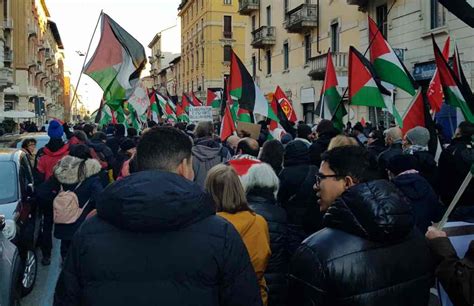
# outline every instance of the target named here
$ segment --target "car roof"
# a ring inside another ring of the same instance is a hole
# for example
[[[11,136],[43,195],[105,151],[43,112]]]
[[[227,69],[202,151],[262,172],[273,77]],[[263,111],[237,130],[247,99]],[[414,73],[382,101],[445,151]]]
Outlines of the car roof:
[[[20,157],[22,153],[21,149],[20,149],[0,148],[0,162],[7,161],[11,161],[18,162]]]

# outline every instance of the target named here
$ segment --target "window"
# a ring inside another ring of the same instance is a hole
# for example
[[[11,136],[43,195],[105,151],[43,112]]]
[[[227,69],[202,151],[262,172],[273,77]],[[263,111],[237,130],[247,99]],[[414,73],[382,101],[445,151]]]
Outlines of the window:
[[[339,23],[336,22],[336,23],[331,24],[331,51],[334,52],[338,52],[339,50]]]
[[[203,45],[202,47],[201,58],[201,64],[204,65],[204,61],[205,57],[204,54],[205,50]]]
[[[266,10],[267,26],[271,26],[271,21],[272,23],[271,16],[271,6],[268,6],[267,5]]]
[[[306,34],[304,37],[305,51],[305,63],[308,63],[312,55],[311,54],[311,36],[310,34]]]
[[[257,65],[256,61],[256,57],[254,54],[252,57],[252,76],[254,79],[255,81],[256,73],[256,69],[257,69],[256,65]]]
[[[196,50],[196,68],[198,68],[199,62],[199,50]]]
[[[229,5],[233,4],[232,3],[232,0],[224,0],[224,4]]]
[[[433,29],[444,26],[446,23],[446,18],[445,11],[441,4],[440,4],[438,0],[431,0],[431,4],[430,13],[431,17],[430,28]]]
[[[270,75],[272,73],[271,56],[271,50],[267,50],[266,52],[267,68],[267,75]]]
[[[232,38],[232,17],[230,16],[224,16],[224,38]]]
[[[201,39],[204,39],[204,21],[202,17],[201,22]]]
[[[284,0],[284,19],[286,19],[286,15],[289,9],[289,0]]]
[[[195,55],[191,54],[191,64],[190,67],[192,71],[194,67],[194,56]]]
[[[283,48],[284,64],[284,70],[288,70],[289,68],[289,47],[288,42],[287,42],[283,44]]]
[[[256,28],[256,17],[257,16],[253,15],[251,21],[252,19],[252,30],[253,32]]]
[[[388,31],[387,22],[387,4],[379,6],[376,9],[376,19],[377,25],[379,29],[385,38],[387,38]]]
[[[201,10],[204,6],[204,0],[201,0]]]
[[[306,124],[312,124],[314,121],[314,103],[305,103],[301,105],[303,106],[303,112],[304,120]]]
[[[223,51],[224,49],[224,62],[230,62],[231,60],[231,46],[227,45],[225,45]]]

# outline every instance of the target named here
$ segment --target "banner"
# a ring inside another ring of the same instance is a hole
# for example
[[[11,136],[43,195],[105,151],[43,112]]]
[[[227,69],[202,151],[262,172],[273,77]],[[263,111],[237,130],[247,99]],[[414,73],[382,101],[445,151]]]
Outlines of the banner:
[[[189,120],[192,122],[208,121],[212,122],[213,120],[212,110],[212,106],[206,106],[192,107],[193,106],[189,107]]]

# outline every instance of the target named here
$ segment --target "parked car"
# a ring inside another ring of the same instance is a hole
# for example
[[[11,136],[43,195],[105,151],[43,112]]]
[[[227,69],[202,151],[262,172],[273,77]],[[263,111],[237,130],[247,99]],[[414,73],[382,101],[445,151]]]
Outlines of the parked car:
[[[2,232],[5,237],[17,246],[19,255],[21,260],[20,279],[18,291],[23,295],[28,294],[32,290],[36,280],[37,268],[37,259],[35,250],[40,228],[40,219],[39,210],[35,197],[33,176],[30,164],[26,155],[22,150],[16,149],[0,149],[0,215],[4,217],[5,223]]]
[[[45,146],[48,142],[50,138],[47,134],[48,133],[22,133],[24,134],[8,135],[7,135],[0,137],[0,148],[21,148],[22,143],[24,139],[29,138],[33,138],[37,141],[36,148],[38,150]]]
[[[2,280],[0,283],[0,305],[10,306],[19,305],[20,294],[19,294],[17,285],[19,281],[21,265],[21,261],[17,247],[3,235],[2,230],[5,224],[3,218],[0,218],[0,279]]]

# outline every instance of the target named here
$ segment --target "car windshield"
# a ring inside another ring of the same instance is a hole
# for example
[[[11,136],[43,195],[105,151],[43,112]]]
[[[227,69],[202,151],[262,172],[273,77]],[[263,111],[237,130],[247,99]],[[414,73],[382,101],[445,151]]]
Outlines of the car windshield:
[[[13,202],[18,199],[18,184],[16,166],[14,162],[10,161],[4,161],[0,163],[0,205]]]

